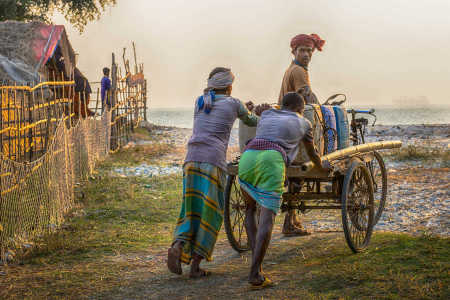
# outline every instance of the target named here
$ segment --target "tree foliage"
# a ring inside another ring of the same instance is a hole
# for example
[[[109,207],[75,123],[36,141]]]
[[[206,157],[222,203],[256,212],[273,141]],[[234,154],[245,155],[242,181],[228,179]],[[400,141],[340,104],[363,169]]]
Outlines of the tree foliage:
[[[10,20],[25,21],[39,20],[45,22],[50,22],[52,16],[55,11],[62,13],[67,20],[77,28],[81,33],[88,22],[98,19],[107,6],[111,6],[116,4],[116,0],[75,0],[71,1],[67,0],[0,0],[0,21]]]

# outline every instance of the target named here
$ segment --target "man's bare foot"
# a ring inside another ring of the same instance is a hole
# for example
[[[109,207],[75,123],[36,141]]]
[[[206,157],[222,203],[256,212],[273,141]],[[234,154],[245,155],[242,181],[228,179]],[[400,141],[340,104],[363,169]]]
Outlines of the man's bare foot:
[[[193,270],[191,269],[189,276],[191,278],[195,279],[203,277],[207,277],[207,276],[211,275],[211,272],[205,270],[200,268],[197,269],[199,270]]]
[[[190,271],[190,278],[199,278],[209,276],[211,273],[207,271],[200,268],[200,264],[203,258],[202,256],[196,253],[194,253],[192,257],[192,259]]]
[[[177,242],[172,245],[172,247],[168,249],[168,253],[167,264],[169,270],[173,273],[180,275],[182,274],[181,262],[180,257],[181,259],[182,244],[179,242]]]
[[[283,226],[282,233],[287,236],[303,236],[311,234],[302,226],[301,222],[297,219],[295,215],[291,216],[287,214],[285,218]],[[296,221],[298,222],[296,225]]]
[[[311,234],[311,233],[304,229],[296,228],[297,227],[292,227],[288,229],[283,228],[283,229],[282,233],[286,236],[306,236]]]

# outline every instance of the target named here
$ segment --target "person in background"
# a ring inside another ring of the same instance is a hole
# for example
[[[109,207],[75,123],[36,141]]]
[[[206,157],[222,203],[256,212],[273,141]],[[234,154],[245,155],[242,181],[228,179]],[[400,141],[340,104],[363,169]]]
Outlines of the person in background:
[[[103,113],[106,107],[109,109],[111,108],[110,97],[109,92],[111,88],[111,81],[109,77],[110,72],[110,68],[105,67],[104,69],[103,67],[103,75],[104,75],[101,81],[101,93],[102,113]]]
[[[231,130],[236,119],[240,119],[249,126],[257,126],[257,117],[249,113],[254,103],[249,102],[244,105],[241,101],[231,96],[233,82],[235,77],[229,68],[217,67],[209,74],[206,88],[201,96],[196,99],[195,106],[193,132],[187,146],[187,153],[183,169],[183,196],[181,209],[174,233],[174,240],[168,251],[167,265],[169,270],[176,274],[182,274],[181,262],[191,264],[190,273],[190,278],[197,278],[206,276],[210,273],[200,268],[200,264],[203,259],[211,260],[214,247],[223,221],[224,205],[224,189],[227,169],[226,154]]]
[[[257,126],[256,137],[248,143],[239,161],[239,169],[238,173],[241,190],[247,205],[245,219],[245,226],[252,252],[252,259],[251,268],[248,280],[252,288],[260,288],[271,285],[271,281],[261,273],[261,265],[270,241],[275,217],[279,210],[282,194],[284,190],[286,168],[295,158],[299,150],[299,142],[303,141],[310,159],[325,172],[330,168],[323,168],[319,154],[315,151],[311,123],[301,115],[304,109],[304,101],[298,93],[291,92],[282,97],[282,109],[271,109],[263,112]],[[256,225],[255,216],[257,203],[260,207],[259,224]]]
[[[73,110],[78,117],[81,112],[81,117],[85,118],[88,116],[93,116],[94,112],[89,109],[90,95],[92,92],[88,79],[87,79],[76,66],[74,69],[75,92],[74,101],[74,106]]]
[[[290,92],[296,92],[303,96],[306,104],[319,104],[317,98],[311,90],[311,86],[308,71],[308,67],[315,49],[321,51],[325,41],[315,34],[300,34],[291,39],[290,47],[294,58],[284,75],[280,91],[278,104],[282,106],[282,100],[285,95]],[[302,224],[301,221],[296,214],[295,210],[290,210],[286,215],[283,227],[283,234],[288,235],[307,235],[309,234]]]

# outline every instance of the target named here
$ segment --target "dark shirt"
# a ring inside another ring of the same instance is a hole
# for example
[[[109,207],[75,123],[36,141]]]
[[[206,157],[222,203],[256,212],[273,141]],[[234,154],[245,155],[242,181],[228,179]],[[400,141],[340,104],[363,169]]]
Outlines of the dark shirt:
[[[84,92],[87,94],[93,93],[92,92],[92,91],[89,83],[86,77],[80,72],[78,68],[75,68],[74,71],[75,91],[76,92]]]
[[[111,86],[111,81],[108,76],[104,76],[101,81],[101,100],[104,105],[105,101],[106,93],[110,90]],[[106,104],[110,105],[110,103],[109,98],[106,98]]]

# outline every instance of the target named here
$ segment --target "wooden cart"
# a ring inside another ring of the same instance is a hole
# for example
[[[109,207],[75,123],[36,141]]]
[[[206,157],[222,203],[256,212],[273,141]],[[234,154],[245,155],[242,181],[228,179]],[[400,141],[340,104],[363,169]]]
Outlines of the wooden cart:
[[[401,141],[392,141],[368,143],[364,144],[364,128],[368,124],[367,119],[354,117],[358,114],[364,113],[373,114],[373,110],[365,111],[349,110],[352,116],[350,132],[353,146],[323,156],[321,160],[328,160],[333,168],[332,172],[328,173],[321,171],[310,162],[297,165],[292,165],[287,168],[288,185],[287,190],[282,196],[281,211],[283,212],[294,209],[304,212],[317,209],[340,209],[342,216],[342,225],[347,243],[351,250],[356,253],[366,248],[369,244],[373,228],[380,218],[385,205],[387,190],[387,176],[384,162],[378,150],[389,149],[401,147]],[[238,158],[229,164],[227,182],[225,190],[224,225],[229,242],[236,251],[241,252],[249,249],[244,223],[246,205],[240,189],[237,177],[238,171]]]

